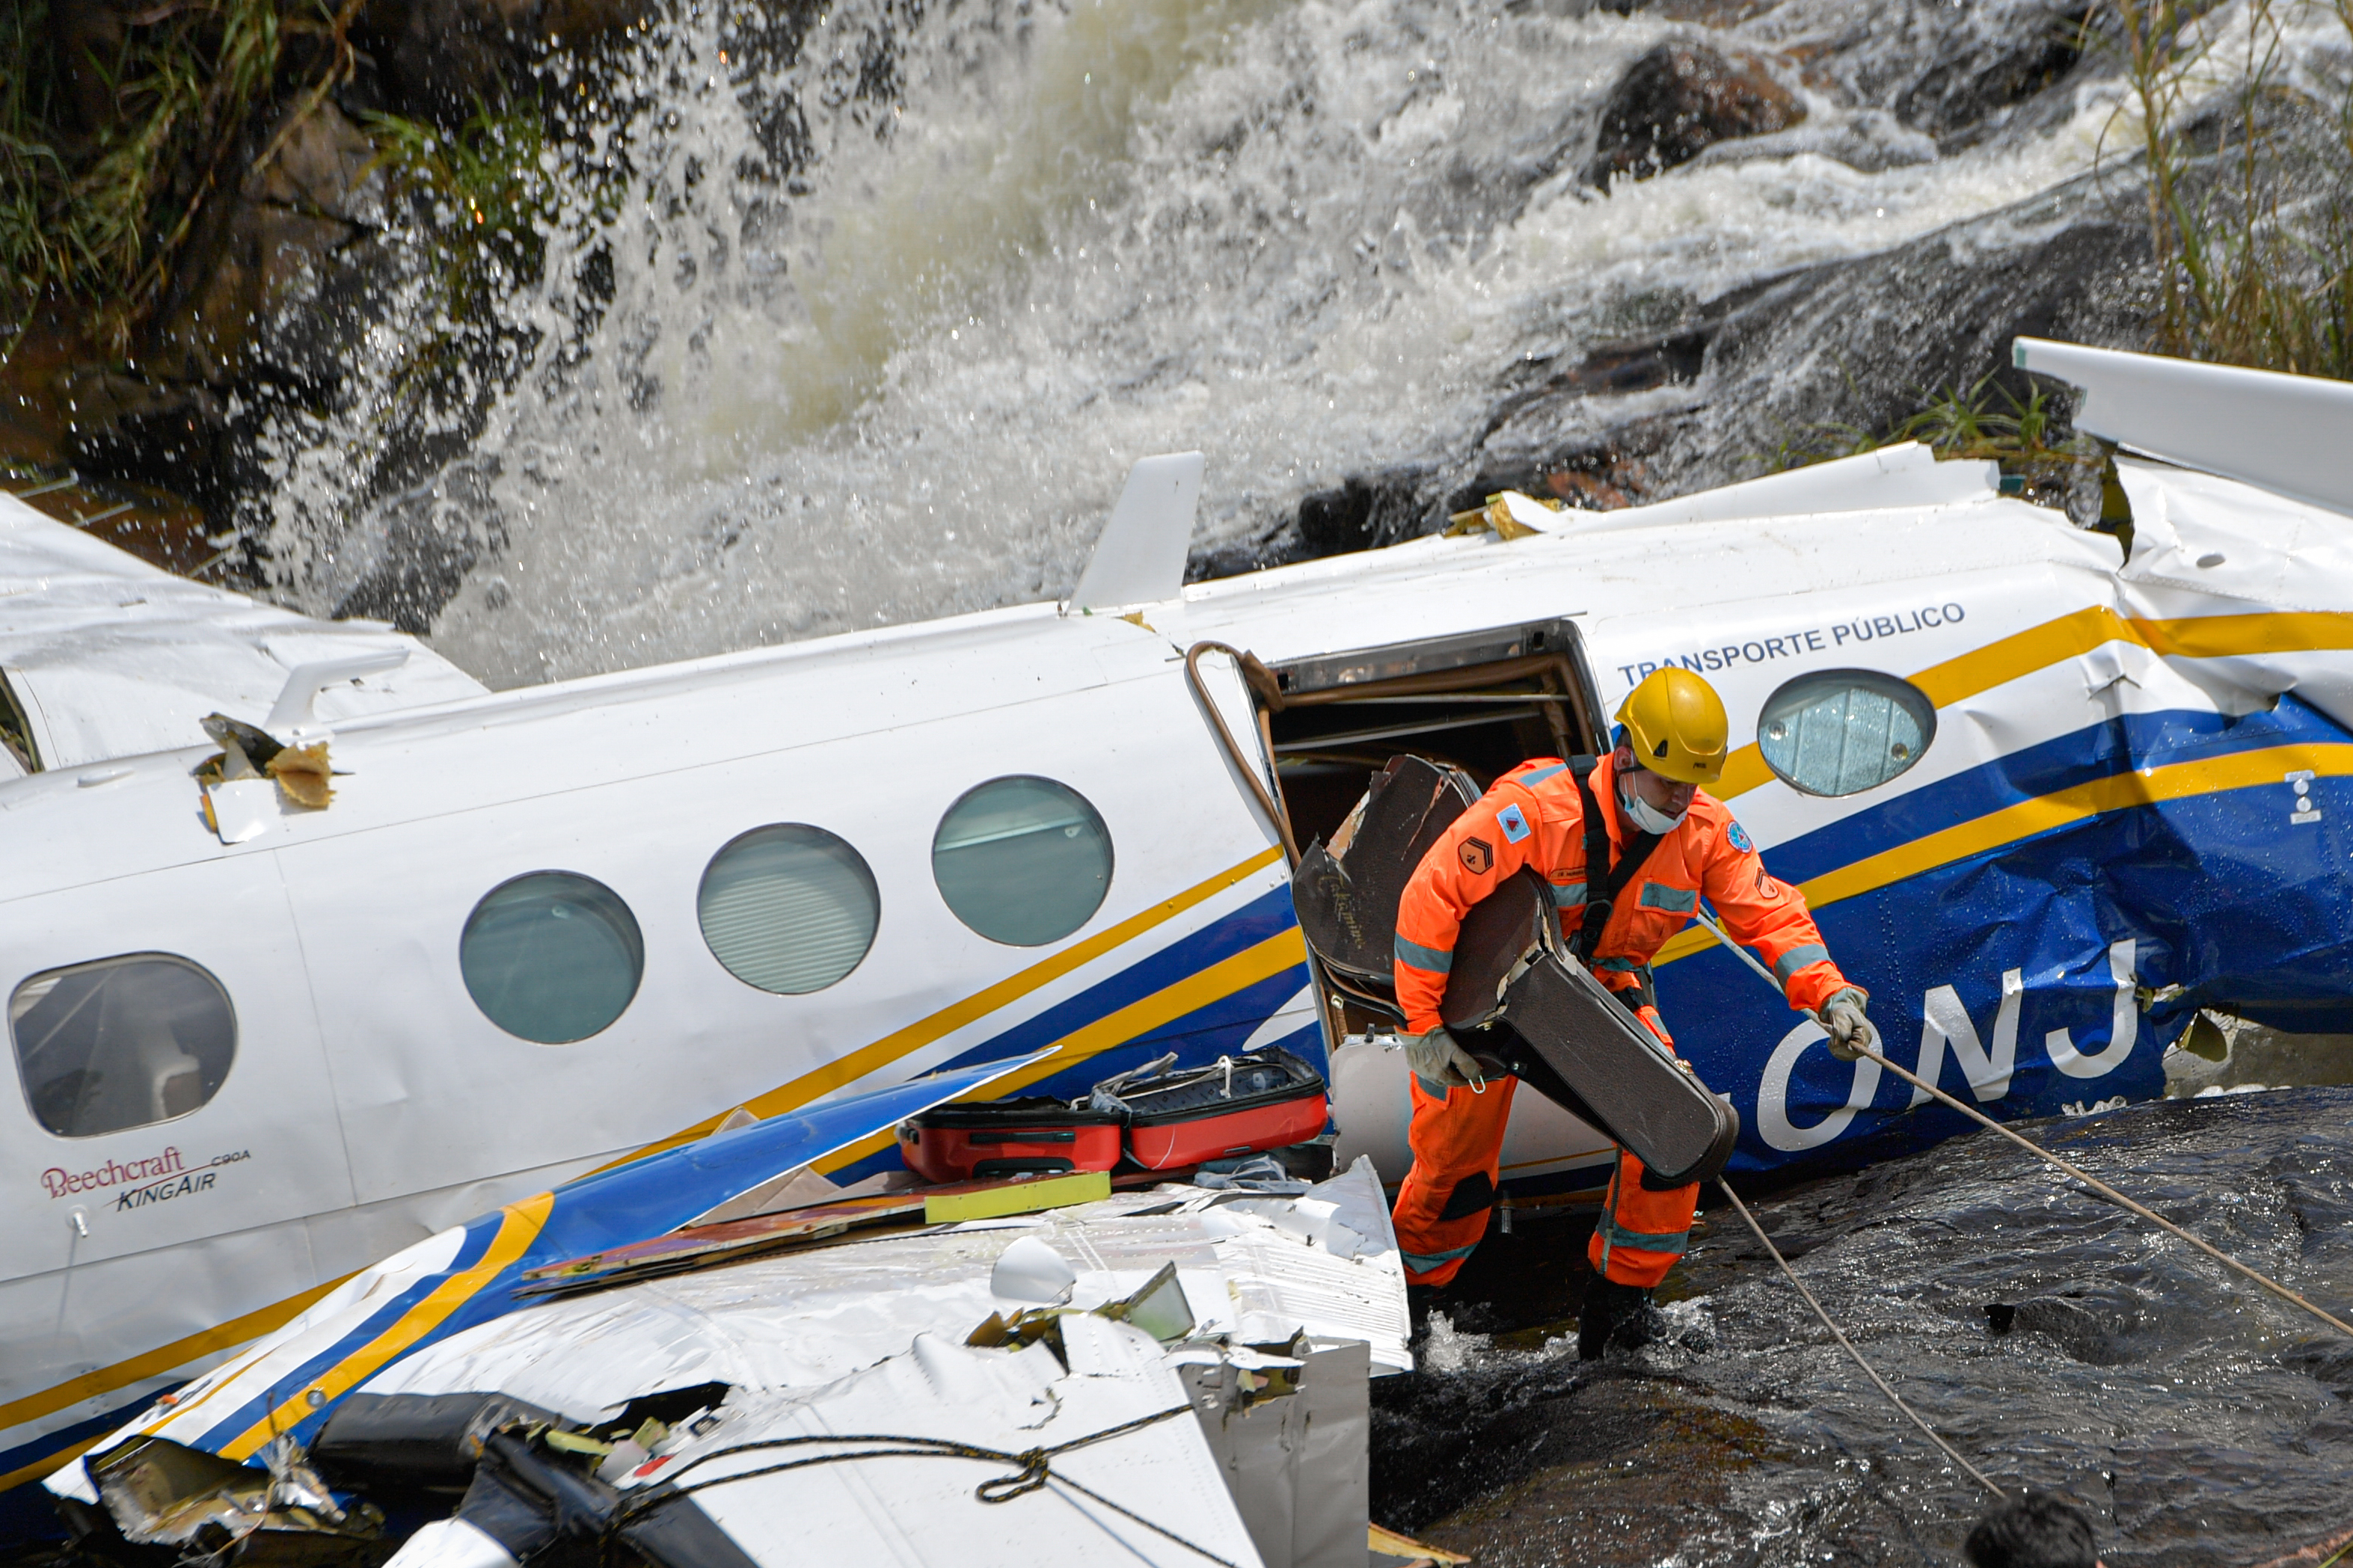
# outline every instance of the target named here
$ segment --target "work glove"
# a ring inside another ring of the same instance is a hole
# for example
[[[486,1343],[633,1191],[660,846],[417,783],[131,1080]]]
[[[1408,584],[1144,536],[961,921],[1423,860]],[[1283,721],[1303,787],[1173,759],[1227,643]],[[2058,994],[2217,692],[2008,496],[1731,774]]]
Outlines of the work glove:
[[[1877,1049],[1876,1033],[1865,1016],[1866,995],[1859,988],[1848,987],[1834,993],[1815,1015],[1829,1035],[1829,1049],[1840,1060],[1852,1061],[1860,1059],[1864,1047]]]
[[[1484,1089],[1483,1074],[1476,1060],[1455,1041],[1446,1027],[1441,1025],[1424,1035],[1405,1037],[1404,1047],[1411,1072],[1427,1082],[1449,1089],[1459,1086]]]

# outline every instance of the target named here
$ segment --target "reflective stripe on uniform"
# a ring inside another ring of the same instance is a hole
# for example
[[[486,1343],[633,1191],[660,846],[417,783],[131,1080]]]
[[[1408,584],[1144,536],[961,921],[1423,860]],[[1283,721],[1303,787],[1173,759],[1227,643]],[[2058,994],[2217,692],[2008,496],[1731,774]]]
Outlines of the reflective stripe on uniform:
[[[1443,973],[1451,971],[1452,952],[1427,947],[1412,942],[1401,935],[1394,937],[1394,955],[1397,960],[1428,971]]]
[[[1531,773],[1507,781],[1525,787],[1567,771],[1566,763],[1555,763]]]
[[[1406,1268],[1413,1273],[1427,1273],[1447,1263],[1466,1258],[1476,1249],[1476,1244],[1427,1255],[1401,1251],[1400,1256]]]
[[[1582,905],[1588,898],[1588,883],[1582,880],[1552,885],[1552,898],[1556,908],[1569,908]]]
[[[1791,949],[1776,961],[1772,967],[1776,977],[1785,987],[1799,971],[1813,963],[1829,960],[1830,955],[1825,946],[1819,944],[1805,944]]]
[[[1590,966],[1594,969],[1626,973],[1638,973],[1643,966],[1642,963],[1630,958],[1616,957],[1599,959]]]
[[[1662,883],[1653,881],[1645,883],[1641,890],[1639,902],[1641,907],[1659,910],[1674,913],[1691,913],[1696,909],[1697,889],[1675,888]]]
[[[1688,1229],[1679,1233],[1648,1233],[1631,1230],[1620,1226],[1613,1215],[1604,1215],[1597,1229],[1611,1247],[1625,1247],[1654,1252],[1681,1255],[1686,1251],[1689,1242]]]

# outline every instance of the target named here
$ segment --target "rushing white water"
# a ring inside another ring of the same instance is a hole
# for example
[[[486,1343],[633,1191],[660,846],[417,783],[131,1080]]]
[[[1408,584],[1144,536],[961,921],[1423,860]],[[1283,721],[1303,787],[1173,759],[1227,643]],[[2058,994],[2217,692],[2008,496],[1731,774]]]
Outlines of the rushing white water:
[[[1649,16],[1567,15],[1464,0],[982,0],[912,21],[878,0],[841,0],[786,67],[724,61],[722,23],[684,21],[643,44],[638,145],[659,149],[607,229],[575,221],[552,242],[551,280],[600,237],[613,242],[617,295],[565,370],[553,364],[571,304],[555,282],[508,307],[547,332],[542,364],[497,404],[448,521],[494,540],[433,626],[443,652],[505,686],[1058,595],[1072,583],[1129,463],[1147,453],[1199,447],[1209,458],[1198,545],[1263,534],[1309,489],[1367,467],[1459,454],[1513,360],[1618,338],[1685,302],[1788,268],[1874,250],[2028,197],[2091,166],[2116,108],[2106,85],[2078,87],[2072,117],[1940,158],[1929,139],[1807,86],[1777,47],[1805,28],[1799,0],[1715,41],[1762,51],[1809,105],[1803,125],[1601,197],[1578,184],[1603,99],[1632,58],[1686,27]],[[281,440],[276,549],[292,598],[331,606],[375,561],[384,525],[349,492],[353,428]],[[756,138],[745,95],[797,98],[814,148],[791,200],[731,174]],[[896,92],[861,98],[845,89],[880,39],[895,47]]]

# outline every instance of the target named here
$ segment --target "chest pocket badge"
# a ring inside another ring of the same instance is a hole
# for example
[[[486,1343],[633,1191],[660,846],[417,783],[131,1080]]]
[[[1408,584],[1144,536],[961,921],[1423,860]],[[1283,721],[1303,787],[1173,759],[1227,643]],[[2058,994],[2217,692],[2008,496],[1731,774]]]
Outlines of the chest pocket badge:
[[[1521,806],[1515,804],[1505,806],[1497,816],[1497,821],[1508,843],[1517,843],[1526,838],[1531,831]]]

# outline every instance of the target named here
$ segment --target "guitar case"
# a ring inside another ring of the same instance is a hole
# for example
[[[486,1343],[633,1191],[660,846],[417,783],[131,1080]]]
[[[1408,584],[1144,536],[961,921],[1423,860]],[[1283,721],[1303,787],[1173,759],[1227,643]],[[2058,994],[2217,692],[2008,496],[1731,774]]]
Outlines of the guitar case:
[[[1644,1186],[1663,1192],[1720,1173],[1738,1137],[1738,1115],[1727,1100],[1711,1093],[1576,957],[1563,940],[1548,884],[1534,871],[1523,869],[1472,910],[1459,934],[1440,1014],[1459,1042],[1493,1074],[1516,1077],[1642,1160]],[[1431,846],[1480,794],[1466,773],[1401,755],[1378,773],[1331,847],[1313,844],[1293,874],[1293,898],[1303,935],[1335,988],[1368,1011],[1399,1021],[1392,970],[1397,908],[1405,885]]]

